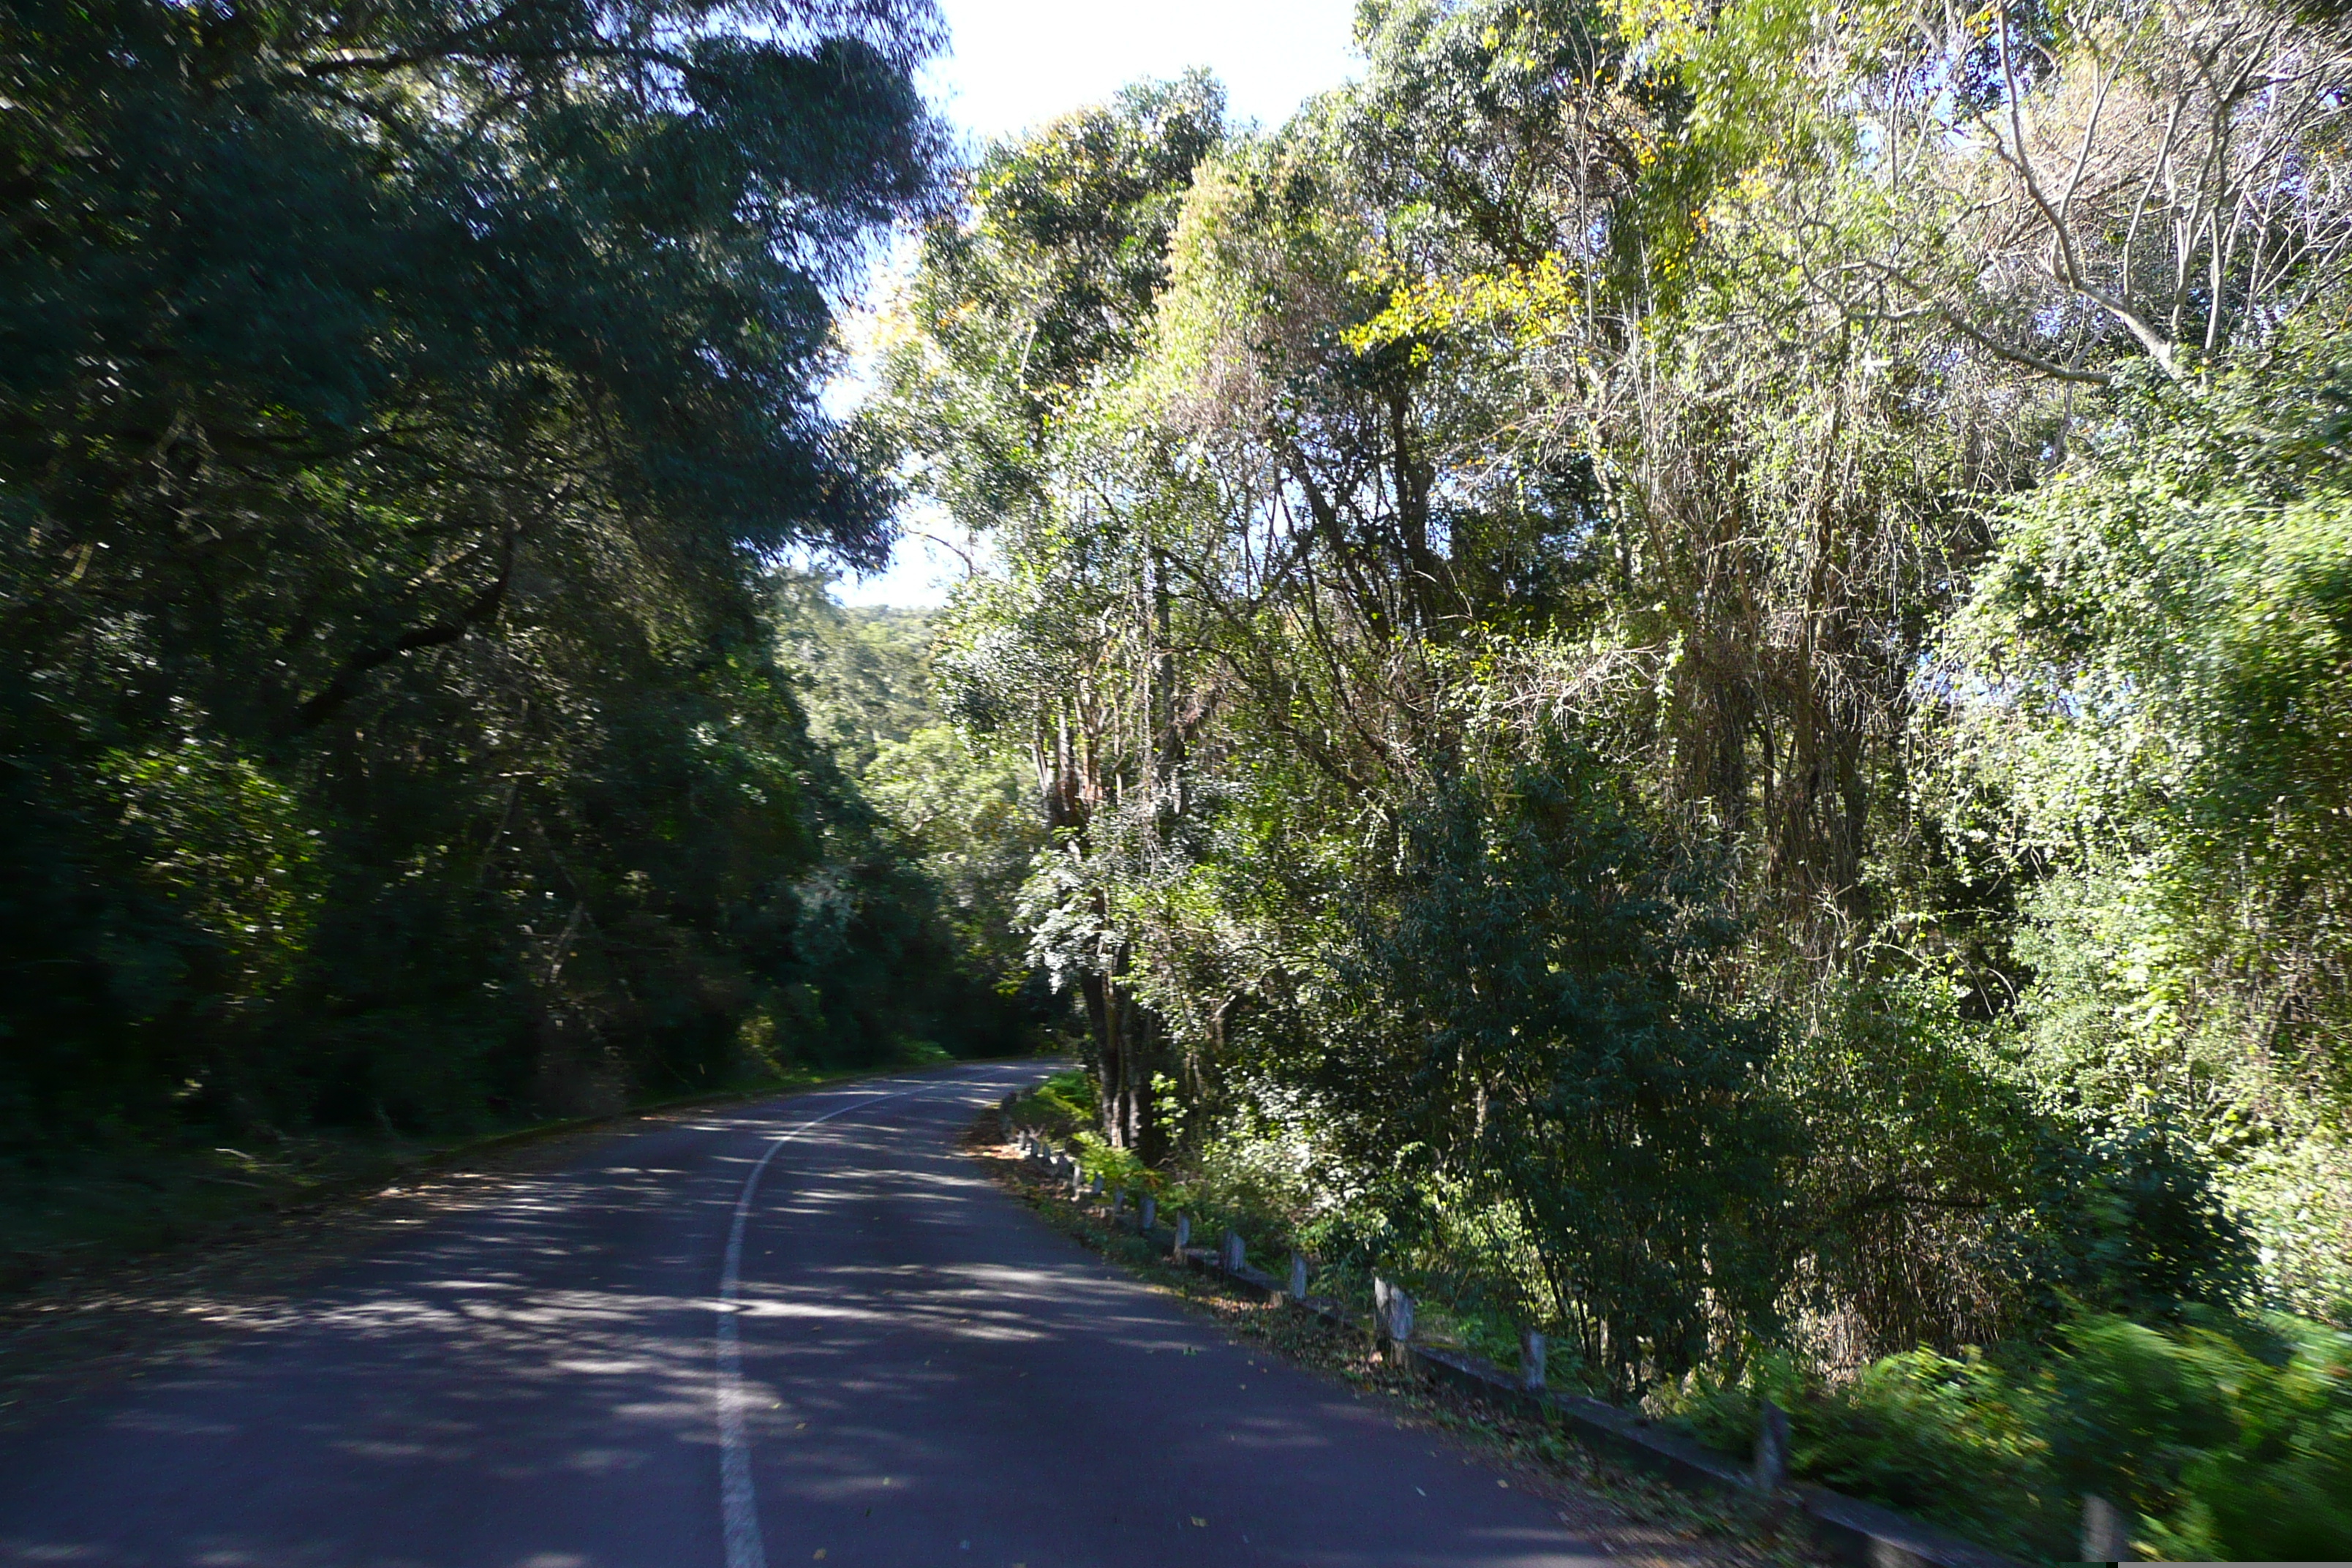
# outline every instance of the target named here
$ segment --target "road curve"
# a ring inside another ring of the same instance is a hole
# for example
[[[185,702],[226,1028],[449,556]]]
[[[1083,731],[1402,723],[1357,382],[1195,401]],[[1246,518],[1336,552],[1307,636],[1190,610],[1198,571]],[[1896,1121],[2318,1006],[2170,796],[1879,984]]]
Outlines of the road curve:
[[[699,1113],[601,1142],[568,1170],[523,1181],[494,1205],[434,1221],[320,1281],[289,1324],[70,1404],[0,1440],[0,1563],[245,1568],[1053,1568],[1280,1563],[1352,1568],[1559,1568],[1601,1561],[1538,1500],[1312,1374],[1268,1363],[1039,1223],[954,1148],[976,1110],[1041,1070],[1025,1064],[964,1067]]]

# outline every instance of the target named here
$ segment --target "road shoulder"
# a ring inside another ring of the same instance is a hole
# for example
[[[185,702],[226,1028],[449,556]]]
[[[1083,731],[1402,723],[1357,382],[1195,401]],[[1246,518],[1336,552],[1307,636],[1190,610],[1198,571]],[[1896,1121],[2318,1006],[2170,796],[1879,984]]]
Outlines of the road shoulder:
[[[1493,1469],[1499,1483],[1541,1498],[1565,1526],[1594,1541],[1633,1568],[1817,1568],[1822,1561],[1799,1534],[1734,1503],[1689,1495],[1612,1465],[1566,1436],[1533,1422],[1507,1418],[1436,1386],[1402,1377],[1374,1358],[1361,1336],[1239,1292],[1213,1276],[1173,1266],[1130,1232],[1113,1228],[1095,1207],[1073,1202],[1058,1182],[1046,1182],[1024,1165],[994,1109],[975,1121],[963,1138],[963,1151],[1041,1220],[1212,1323],[1229,1339],[1323,1377],[1357,1399],[1377,1402],[1398,1425],[1442,1437],[1469,1459]]]
[[[901,1075],[905,1069],[877,1069],[685,1099],[593,1118],[540,1124],[422,1155],[402,1169],[277,1210],[256,1210],[178,1244],[87,1264],[0,1297],[0,1430],[20,1428],[70,1401],[160,1367],[201,1357],[238,1339],[293,1321],[309,1288],[322,1276],[423,1226],[495,1205],[534,1179],[578,1164],[605,1142],[672,1126],[726,1106],[751,1104]]]

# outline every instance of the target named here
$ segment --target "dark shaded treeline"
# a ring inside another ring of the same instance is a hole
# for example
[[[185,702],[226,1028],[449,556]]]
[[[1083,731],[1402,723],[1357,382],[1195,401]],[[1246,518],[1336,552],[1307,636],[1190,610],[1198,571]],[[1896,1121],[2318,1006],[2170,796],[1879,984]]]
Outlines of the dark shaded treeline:
[[[419,1135],[768,1075],[780,1068],[1008,1047],[1015,1007],[965,973],[934,892],[810,729],[781,644],[770,562],[790,548],[870,564],[884,553],[890,489],[814,397],[831,363],[832,300],[877,226],[934,201],[944,143],[908,79],[940,36],[926,5],[424,0],[344,6],[121,0],[12,5],[0,20],[0,1145],[24,1177],[99,1142],[247,1143],[338,1128]]]

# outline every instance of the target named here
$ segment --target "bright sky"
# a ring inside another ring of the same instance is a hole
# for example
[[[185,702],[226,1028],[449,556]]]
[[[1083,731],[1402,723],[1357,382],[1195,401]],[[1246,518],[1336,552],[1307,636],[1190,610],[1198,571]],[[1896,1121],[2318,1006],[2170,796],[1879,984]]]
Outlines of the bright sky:
[[[1208,67],[1225,85],[1234,119],[1278,125],[1306,99],[1356,75],[1361,65],[1351,50],[1355,0],[1128,0],[1125,4],[1084,0],[938,0],[951,31],[951,56],[932,67],[925,85],[953,121],[977,141],[1001,137],[1107,98],[1123,85],[1144,77],[1168,78],[1196,65]],[[936,605],[963,566],[946,551],[909,539],[886,574],[837,584],[838,596],[852,604]]]

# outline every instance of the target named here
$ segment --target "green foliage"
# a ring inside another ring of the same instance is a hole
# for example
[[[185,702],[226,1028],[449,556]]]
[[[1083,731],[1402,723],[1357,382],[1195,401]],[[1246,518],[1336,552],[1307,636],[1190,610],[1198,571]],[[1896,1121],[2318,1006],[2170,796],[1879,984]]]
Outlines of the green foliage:
[[[2179,1558],[2328,1560],[2352,1548],[2352,1338],[2309,1321],[2275,1316],[2258,1326],[2218,1322],[2166,1334],[2117,1318],[2076,1324],[2054,1372],[2065,1415],[2053,1436],[2053,1461],[2068,1480],[2100,1489],[2142,1515],[2141,1533],[2161,1555]]]
[[[1954,16],[1918,7],[1399,2],[1364,9],[1364,77],[1266,132],[1223,129],[1209,83],[1148,86],[990,152],[905,293],[871,429],[982,548],[939,627],[933,668],[956,730],[908,731],[865,776],[940,881],[1003,910],[1089,1026],[1103,1158],[1141,1156],[1207,1218],[1314,1249],[1332,1279],[1406,1279],[1452,1331],[1487,1345],[1543,1325],[1573,1346],[1563,1371],[1622,1394],[1696,1373],[1720,1390],[1790,1379],[1813,1468],[2033,1552],[2063,1548],[2079,1500],[2055,1466],[2061,1335],[2112,1313],[2180,1351],[2212,1313],[2351,1301],[2352,1166],[2345,1143],[2347,549],[2342,321],[2352,221],[2321,193],[2343,170],[2347,36],[2327,20],[2211,4],[2159,28],[2129,6]],[[2215,1541],[2225,1509],[2170,1469],[2142,1510],[2167,1542]],[[2227,1485],[2300,1488],[2297,1436]]]
[[[291,982],[311,938],[323,889],[318,829],[306,825],[299,801],[254,764],[236,757],[217,741],[192,735],[173,751],[107,757],[109,780],[125,837],[132,839],[151,891],[168,903],[215,949],[233,994],[262,1001]]]
[[[2121,1505],[2135,1521],[2134,1542],[2161,1557],[2192,1560],[2331,1560],[2352,1545],[2352,1513],[2344,1504],[2352,1439],[2352,1338],[2310,1321],[2274,1314],[2257,1322],[2217,1314],[2165,1331],[2107,1314],[2074,1318],[2050,1355],[2022,1360],[1916,1352],[1878,1360],[1850,1379],[1825,1383],[1770,1357],[1738,1384],[1693,1377],[1658,1402],[1662,1408],[1720,1447],[1741,1453],[1754,1438],[1759,1398],[1769,1395],[1790,1414],[1792,1474],[1932,1518],[1996,1548],[2039,1559],[2072,1557],[2081,1494],[2093,1491]]]
[[[1166,741],[1165,682],[1156,721],[1132,710],[1154,705],[1124,668],[1148,625],[1139,607],[1170,593],[1165,555],[1151,563],[1150,523],[1089,485],[1120,437],[1087,417],[1149,334],[1172,229],[1197,167],[1223,136],[1222,89],[1200,76],[1139,87],[989,152],[972,180],[965,221],[936,224],[926,237],[924,265],[904,299],[873,425],[920,455],[908,465],[919,484],[962,527],[991,533],[1002,576],[968,582],[941,625],[942,706],[965,733],[932,735],[898,753],[892,795],[969,909],[994,906],[1017,859],[1035,863],[1020,896],[1044,923],[1024,959],[1072,984],[1093,1037],[1107,1123],[1119,1146],[1156,1141],[1149,1081],[1162,1063],[1160,1043],[1129,986],[1130,926],[1108,908],[1099,873],[1140,844],[1117,778],[1133,763],[1137,742],[1156,724]],[[1038,805],[1031,834],[1004,832],[1001,805],[1016,795]],[[942,763],[957,771],[956,788],[938,791],[923,779]]]
[[[1542,734],[1524,755],[1499,755],[1472,776],[1434,780],[1402,848],[1391,917],[1365,931],[1339,973],[1350,991],[1393,1000],[1391,1019],[1338,1019],[1311,1081],[1362,1102],[1349,1133],[1360,1161],[1404,1158],[1428,1177],[1456,1176],[1471,1206],[1496,1205],[1533,1258],[1542,1287],[1528,1304],[1539,1320],[1569,1327],[1590,1364],[1620,1388],[1637,1385],[1650,1367],[1675,1374],[1699,1361],[1722,1321],[1769,1322],[1785,1279],[1778,1212],[1797,1133],[1763,1089],[1769,1029],[1720,1010],[1690,985],[1690,971],[1732,939],[1703,866],[1691,866],[1629,803],[1598,757],[1576,738]]]
[[[1045,396],[1082,388],[1091,374],[1134,351],[1166,278],[1168,247],[1192,171],[1223,137],[1224,94],[1213,79],[1197,71],[1173,81],[1131,85],[1101,107],[1080,110],[1026,141],[992,147],[971,176],[971,195],[981,220],[970,235],[934,233],[933,276],[969,281],[991,313],[1008,320],[1025,312],[1027,331],[1015,382]],[[1015,297],[1004,286],[1017,278],[1022,291]]]
[[[1157,1173],[1145,1165],[1134,1150],[1114,1147],[1097,1131],[1083,1129],[1075,1135],[1081,1168],[1089,1180],[1099,1178],[1105,1182],[1107,1190],[1141,1192],[1159,1190],[1160,1181]]]
[[[811,731],[856,784],[882,851],[906,873],[895,896],[927,927],[926,941],[948,951],[947,970],[933,984],[946,1011],[963,1019],[951,1032],[961,1038],[1010,1040],[1017,1030],[1043,1026],[1055,1015],[1049,999],[1039,992],[1012,914],[1019,888],[1045,837],[1037,820],[1034,782],[1006,750],[941,721],[930,668],[933,631],[928,616],[916,612],[844,606],[832,598],[822,575],[784,574],[772,578],[779,641],[801,678]]]
[[[2036,972],[2021,1016],[2043,1070],[2095,1106],[2137,1116],[2166,1115],[2240,1165],[2325,1167],[2341,1161],[2347,1038],[2352,1038],[2340,912],[2352,894],[2347,811],[2352,717],[2340,710],[2352,656],[2352,594],[2341,564],[2352,544],[2352,500],[2334,456],[2347,395],[2339,347],[2285,340],[2264,361],[2217,375],[2205,388],[2135,387],[2056,481],[2011,509],[1998,551],[1954,632],[1953,647],[1982,686],[1957,696],[1951,710],[1977,776],[2012,817],[2019,854],[2046,858],[2057,870],[2029,900],[2016,951]],[[2295,1260],[2271,1277],[2307,1308],[2323,1308],[2352,1288],[2340,1184],[2245,1190],[2266,1245]],[[2338,1240],[2321,1243],[2294,1217],[2316,1208],[2337,1215]]]
[[[811,731],[853,778],[865,779],[883,746],[903,742],[936,718],[928,668],[932,629],[926,612],[844,605],[833,596],[831,574],[782,571],[771,574],[772,615],[784,658],[803,680],[803,701]]]
[[[1013,1119],[1023,1125],[1043,1129],[1055,1135],[1066,1136],[1092,1128],[1097,1118],[1098,1105],[1096,1083],[1084,1069],[1067,1069],[1052,1075],[1013,1106]]]
[[[1139,342],[1166,276],[1168,241],[1195,167],[1223,137],[1223,89],[1203,73],[1171,81],[1134,85],[1108,103],[1065,117],[1027,138],[992,146],[968,177],[969,221],[936,220],[925,234],[923,267],[899,309],[898,331],[883,367],[891,395],[870,414],[874,428],[920,457],[920,483],[959,522],[976,531],[1034,510],[1045,480],[1045,447],[1053,413],[1108,375]]]
[[[2078,1510],[2073,1495],[2055,1486],[2042,1466],[2042,1447],[2032,1426],[2038,1411],[1995,1365],[1976,1355],[1948,1358],[1923,1351],[1875,1361],[1850,1382],[1816,1389],[1810,1397],[1780,1394],[1792,1410],[1791,1470],[1839,1489],[1966,1528],[1969,1533],[2036,1556],[2068,1555],[2063,1548]]]
[[[1696,1375],[1654,1401],[1660,1409],[1722,1450],[1744,1455],[1755,1441],[1761,1398],[1769,1397],[1790,1415],[1791,1475],[1920,1515],[2000,1550],[2031,1559],[2069,1558],[2080,1505],[2051,1468],[2042,1387],[1973,1352],[1951,1358],[1923,1350],[1878,1359],[1847,1380],[1826,1383],[1784,1357],[1766,1356],[1741,1380],[1731,1383]]]
[[[1096,1100],[1093,1080],[1084,1069],[1067,1069],[1050,1076],[1035,1092],[1035,1098],[1055,1112],[1082,1122],[1095,1112]]]
[[[938,890],[943,918],[954,931],[962,968],[1008,994],[1029,985],[1033,976],[1025,946],[1013,919],[1018,893],[1044,844],[1034,774],[1008,754],[950,725],[931,724],[881,747],[866,777],[865,792],[901,847]],[[1040,1000],[1029,996],[1023,1004],[1036,1012]]]
[[[2030,1208],[2018,1224],[2024,1271],[2042,1293],[2039,1304],[2046,1320],[2065,1301],[2158,1321],[2177,1320],[2190,1307],[2234,1307],[2250,1298],[2254,1279],[2254,1248],[2217,1190],[2212,1163],[2198,1156],[2178,1131],[2160,1126],[2106,1126],[2060,1123],[2045,1127],[2035,1146],[2029,1181]]]
[[[878,225],[933,209],[943,141],[911,78],[940,39],[927,5],[15,5],[0,22],[0,1198],[14,1211],[96,1147],[200,1160],[216,1144],[293,1150],[321,1135],[415,1138],[843,1062],[1006,1047],[1018,1027],[929,876],[856,789],[878,727],[902,736],[923,723],[918,626],[860,642],[896,674],[874,723],[810,722],[786,655],[839,629],[762,564],[793,552],[870,565],[881,554],[893,491],[865,437],[825,418],[817,394],[833,367],[831,291],[853,274]]]

